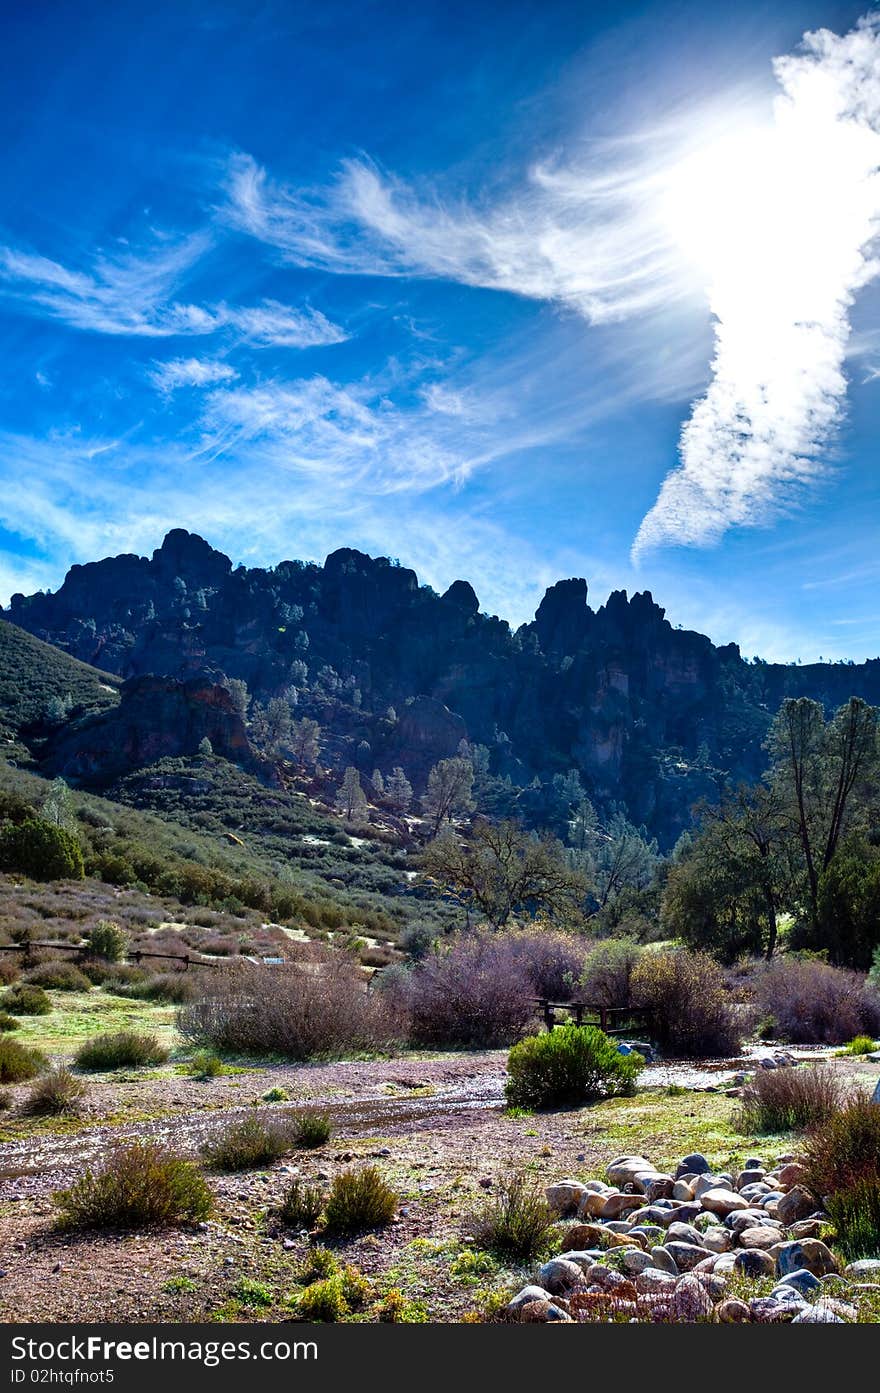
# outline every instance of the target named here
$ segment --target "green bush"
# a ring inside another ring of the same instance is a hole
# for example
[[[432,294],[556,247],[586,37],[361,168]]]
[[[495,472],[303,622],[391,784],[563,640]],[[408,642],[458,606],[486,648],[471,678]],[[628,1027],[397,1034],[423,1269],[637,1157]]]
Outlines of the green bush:
[[[737,1053],[750,1024],[729,997],[718,963],[707,954],[680,950],[658,952],[644,952],[632,971],[631,984],[633,1003],[652,1010],[652,1030],[658,1042],[666,1051],[685,1057],[723,1056]]]
[[[349,1313],[349,1306],[345,1296],[342,1274],[337,1274],[321,1281],[315,1282],[307,1287],[300,1295],[297,1308],[299,1316],[305,1321],[331,1323],[339,1320]]]
[[[192,1000],[196,993],[195,987],[187,972],[172,972],[153,975],[145,980],[118,988],[118,994],[134,999],[175,1004],[179,1005]]]
[[[325,1226],[329,1232],[344,1235],[384,1226],[391,1222],[397,1208],[397,1195],[387,1184],[376,1166],[345,1170],[336,1175],[331,1185],[325,1208]]]
[[[71,1187],[56,1193],[54,1200],[61,1212],[61,1225],[72,1228],[132,1228],[157,1227],[205,1220],[211,1211],[213,1203],[211,1192],[203,1176],[193,1164],[166,1152],[162,1147],[150,1142],[136,1142],[113,1151],[103,1169],[96,1173],[90,1169]]]
[[[867,1096],[854,1096],[838,1111],[834,1113],[808,1136],[804,1146],[804,1168],[803,1182],[820,1204],[837,1193],[851,1189],[865,1179],[880,1181],[880,1107]]]
[[[0,832],[0,870],[23,873],[36,880],[84,879],[84,864],[81,846],[76,836],[64,828],[38,818],[31,818],[19,824],[4,827]]]
[[[842,1056],[864,1056],[873,1053],[876,1047],[876,1042],[871,1036],[865,1035],[858,1035],[838,1052]]]
[[[266,1284],[250,1277],[242,1276],[233,1285],[231,1289],[231,1296],[244,1306],[254,1308],[264,1308],[272,1305],[274,1300],[273,1292]]]
[[[92,1071],[112,1070],[117,1068],[149,1066],[164,1063],[168,1058],[169,1051],[161,1045],[155,1036],[127,1030],[123,1030],[94,1038],[84,1043],[76,1053],[75,1062],[80,1069]]]
[[[554,1231],[554,1220],[542,1189],[534,1178],[524,1171],[515,1171],[501,1178],[485,1209],[474,1218],[471,1226],[476,1244],[508,1260],[523,1261],[536,1257],[547,1249]]]
[[[49,961],[36,966],[24,973],[24,980],[29,984],[51,990],[84,992],[89,990],[92,984],[82,971],[72,962]]]
[[[221,1135],[202,1146],[202,1154],[206,1163],[214,1169],[231,1172],[249,1169],[272,1163],[291,1150],[293,1143],[292,1127],[288,1120],[265,1123],[255,1116],[229,1126]]]
[[[116,922],[108,920],[99,920],[91,930],[88,937],[88,951],[94,956],[108,962],[120,962],[127,952],[128,944],[127,936]]]
[[[221,1075],[224,1071],[224,1064],[218,1056],[206,1050],[199,1050],[194,1055],[189,1065],[189,1071],[194,1077],[204,1080]]]
[[[299,1229],[312,1229],[317,1223],[322,1213],[324,1202],[323,1192],[318,1185],[310,1184],[297,1176],[291,1183],[279,1209],[279,1216],[283,1224]]]
[[[636,1078],[644,1063],[642,1057],[634,1053],[626,1055],[619,1053],[614,1043],[599,1029],[589,1026],[563,1025],[545,1033],[527,1038],[514,1045],[508,1056],[508,1080],[505,1091],[509,1106],[537,1108],[583,1104],[602,1097],[631,1092]]]
[[[0,1032],[14,1031],[20,1029],[20,1023],[15,1017],[4,1010],[0,1010]]]
[[[848,1260],[877,1257],[880,1253],[880,1177],[867,1177],[827,1197],[827,1210],[836,1229],[836,1245]]]
[[[24,1110],[27,1114],[37,1116],[60,1115],[74,1115],[78,1113],[87,1094],[87,1088],[83,1080],[79,1079],[67,1067],[57,1066],[50,1069],[35,1083],[24,1104]]]
[[[330,1118],[325,1114],[313,1109],[307,1109],[301,1113],[295,1123],[294,1130],[294,1142],[297,1147],[303,1149],[312,1149],[322,1146],[329,1140],[332,1130]]]
[[[7,1084],[25,1081],[34,1077],[42,1071],[46,1064],[45,1057],[37,1050],[29,1049],[4,1034],[0,1036],[0,1083]]]
[[[43,988],[23,983],[17,983],[6,990],[0,1000],[0,1005],[6,1012],[19,1016],[33,1016],[49,1014],[52,1008],[51,1000]]]
[[[741,1091],[742,1107],[737,1122],[740,1130],[747,1134],[774,1133],[810,1128],[823,1123],[845,1104],[849,1090],[839,1075],[829,1068],[820,1066],[758,1070]]]
[[[303,1261],[297,1269],[295,1274],[297,1282],[307,1286],[314,1282],[336,1274],[338,1270],[338,1263],[333,1251],[323,1246],[319,1245],[310,1248]]]

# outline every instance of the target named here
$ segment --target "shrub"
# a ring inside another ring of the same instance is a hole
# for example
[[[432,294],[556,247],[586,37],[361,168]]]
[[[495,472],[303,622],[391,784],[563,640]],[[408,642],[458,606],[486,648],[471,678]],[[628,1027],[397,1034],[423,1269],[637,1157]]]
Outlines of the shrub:
[[[294,1125],[294,1139],[296,1147],[304,1149],[310,1149],[322,1146],[329,1140],[332,1128],[329,1116],[314,1109],[307,1109],[300,1114]]]
[[[13,1096],[9,1090],[5,1089],[0,1089],[0,1112],[8,1109],[12,1106],[13,1100]]]
[[[102,919],[97,922],[90,932],[88,938],[88,950],[92,955],[105,961],[115,963],[121,961],[127,952],[128,942],[126,935],[117,922]]]
[[[116,1032],[96,1037],[84,1043],[76,1053],[75,1062],[79,1068],[91,1071],[110,1070],[123,1067],[135,1067],[157,1065],[165,1062],[168,1058],[169,1051],[160,1044],[156,1036],[127,1030]]]
[[[791,1067],[769,1070],[759,1070],[746,1084],[742,1093],[742,1107],[738,1121],[740,1130],[747,1133],[780,1132],[810,1128],[824,1122],[847,1101],[848,1088],[833,1070],[822,1066],[806,1066],[799,1068]]]
[[[279,1216],[283,1224],[300,1229],[312,1229],[317,1223],[322,1213],[324,1202],[323,1190],[317,1185],[308,1183],[298,1177],[293,1180],[286,1193],[279,1209]]]
[[[584,938],[558,931],[543,929],[539,931],[523,931],[505,934],[504,948],[524,971],[533,995],[556,1001],[571,1000],[576,991],[591,943]]]
[[[345,1235],[387,1225],[393,1219],[397,1205],[397,1195],[387,1184],[376,1167],[369,1166],[359,1169],[349,1169],[337,1174],[331,1185],[325,1208],[325,1225],[329,1232]]]
[[[84,879],[84,864],[81,846],[75,835],[66,829],[38,818],[31,818],[17,825],[8,825],[0,831],[0,870],[19,872],[38,880]]]
[[[19,964],[11,958],[0,957],[0,986],[7,986],[14,982],[19,976],[20,969]]]
[[[836,1228],[836,1243],[847,1259],[851,1261],[866,1257],[876,1257],[880,1252],[880,1177],[870,1177],[855,1182],[852,1186],[828,1197],[827,1210]]]
[[[148,978],[148,973],[142,968],[126,964],[112,965],[101,962],[86,965],[83,970],[94,984],[101,985],[106,992],[116,995],[128,997],[133,986],[145,982]]]
[[[836,1193],[850,1189],[864,1179],[880,1181],[880,1107],[865,1096],[853,1096],[839,1112],[833,1114],[809,1135],[804,1146],[804,1183],[818,1201],[823,1202]]]
[[[46,1015],[52,1010],[51,999],[41,987],[18,983],[7,989],[0,1000],[0,1004],[6,1012],[19,1016],[29,1016]]]
[[[50,1069],[35,1083],[24,1104],[24,1111],[31,1115],[73,1115],[78,1113],[87,1094],[87,1088],[83,1080],[78,1078],[65,1067],[58,1066]]]
[[[632,981],[636,967],[642,957],[643,949],[631,939],[617,938],[606,940],[596,945],[588,955],[584,964],[581,979],[581,997],[590,1004],[614,1008],[630,1008],[634,1005]]]
[[[471,934],[454,939],[448,946],[425,957],[404,977],[395,979],[389,990],[410,1017],[410,1039],[415,1045],[473,1048],[508,1046],[521,1036],[535,1013],[534,992],[525,963],[501,935]]]
[[[157,974],[127,986],[119,987],[119,994],[134,999],[170,1003],[179,1005],[192,1000],[196,994],[196,987],[187,973],[172,973]]]
[[[0,1036],[0,1083],[5,1084],[21,1082],[35,1077],[45,1066],[45,1058],[40,1051],[27,1048],[5,1034]]]
[[[293,1144],[293,1130],[289,1120],[277,1120],[267,1123],[256,1117],[250,1117],[232,1125],[216,1138],[206,1143],[201,1150],[207,1164],[214,1169],[231,1172],[251,1169],[271,1163],[289,1151]]]
[[[842,1050],[838,1052],[841,1056],[853,1056],[858,1057],[868,1055],[874,1052],[876,1047],[876,1043],[873,1037],[865,1035],[859,1035],[849,1042]]]
[[[296,1271],[296,1280],[307,1286],[313,1282],[336,1274],[338,1267],[337,1259],[331,1250],[320,1245],[310,1248],[305,1258]]]
[[[515,1171],[501,1178],[485,1208],[473,1221],[471,1228],[476,1244],[504,1258],[519,1261],[530,1260],[546,1250],[554,1229],[554,1221],[542,1189],[533,1177],[522,1171]]]
[[[207,1050],[201,1050],[196,1052],[189,1064],[189,1071],[194,1077],[204,1080],[221,1075],[224,1071],[224,1064],[219,1057]]]
[[[754,977],[752,987],[754,998],[763,1016],[772,1018],[780,1038],[796,1043],[817,1043],[842,1044],[860,1034],[880,1035],[880,992],[859,973],[811,959],[786,958],[770,964]]]
[[[687,1058],[738,1053],[749,1023],[728,996],[717,962],[707,954],[679,951],[644,952],[632,972],[632,996],[635,1005],[649,1008],[653,1014],[652,1029],[659,1045],[670,1052]]]
[[[274,1298],[272,1290],[264,1283],[250,1277],[242,1276],[233,1285],[231,1289],[231,1296],[240,1303],[246,1307],[264,1308],[272,1305]]]
[[[540,1108],[582,1104],[604,1096],[630,1092],[644,1062],[640,1056],[620,1054],[613,1042],[599,1029],[589,1026],[563,1025],[545,1033],[529,1037],[513,1046],[508,1057],[508,1080],[505,1091],[508,1105],[529,1108]]]
[[[0,1032],[12,1031],[20,1029],[20,1023],[15,1017],[4,1010],[0,1010]]]
[[[49,961],[38,965],[24,973],[24,980],[31,985],[62,991],[88,991],[92,985],[87,977],[75,964],[68,962]]]
[[[305,1321],[326,1322],[334,1322],[341,1319],[349,1313],[349,1306],[344,1294],[343,1280],[340,1273],[307,1286],[300,1296],[298,1302],[298,1313]]]
[[[138,1228],[197,1222],[205,1219],[212,1210],[212,1195],[202,1175],[193,1164],[166,1152],[162,1147],[150,1142],[136,1142],[113,1150],[101,1172],[88,1171],[69,1188],[55,1194],[55,1201],[61,1211],[62,1225],[73,1228]]]
[[[210,973],[210,982],[198,983],[205,993],[178,1012],[178,1027],[185,1038],[225,1053],[276,1054],[298,1061],[389,1045],[400,1032],[386,998],[381,993],[368,993],[355,965],[343,955],[324,948],[310,963],[296,962],[273,968],[242,963]]]

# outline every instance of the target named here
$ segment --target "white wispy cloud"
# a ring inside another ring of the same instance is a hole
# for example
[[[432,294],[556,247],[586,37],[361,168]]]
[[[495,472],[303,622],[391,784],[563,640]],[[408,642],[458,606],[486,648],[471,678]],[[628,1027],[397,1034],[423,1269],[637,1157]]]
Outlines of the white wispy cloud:
[[[616,151],[622,162],[612,169],[605,146],[574,170],[535,165],[525,183],[497,206],[486,209],[446,202],[433,192],[424,196],[363,160],[345,161],[336,182],[327,189],[304,192],[273,179],[247,155],[237,155],[229,164],[227,217],[232,224],[276,248],[288,262],[344,274],[437,277],[564,304],[596,323],[654,310],[687,290],[670,236],[653,210],[655,187],[663,178],[650,172],[643,148],[637,156]]]
[[[212,333],[217,326],[215,316],[203,307],[174,300],[174,291],[211,244],[208,234],[195,234],[178,240],[157,240],[147,252],[139,253],[122,248],[112,254],[98,253],[88,271],[74,271],[46,257],[6,246],[0,248],[0,293],[77,329],[119,336],[161,337]]]
[[[148,373],[148,378],[157,390],[167,395],[182,387],[203,388],[237,379],[239,373],[230,365],[220,361],[192,357],[187,359],[179,358],[155,363]]]
[[[843,411],[850,308],[857,292],[879,271],[873,252],[880,216],[880,19],[868,19],[842,38],[824,30],[805,36],[802,52],[775,60],[775,73],[783,91],[775,101],[773,126],[726,150],[726,169],[694,168],[693,196],[679,207],[707,269],[717,335],[711,383],[681,431],[681,466],[666,478],[656,504],[643,521],[634,546],[635,557],[660,544],[711,545],[731,526],[765,523],[827,468],[827,448]]]
[[[337,344],[347,341],[349,334],[318,311],[309,307],[298,309],[271,299],[267,299],[257,306],[234,308],[223,306],[218,312],[223,322],[236,328],[245,342],[258,347],[290,347],[303,349]]]

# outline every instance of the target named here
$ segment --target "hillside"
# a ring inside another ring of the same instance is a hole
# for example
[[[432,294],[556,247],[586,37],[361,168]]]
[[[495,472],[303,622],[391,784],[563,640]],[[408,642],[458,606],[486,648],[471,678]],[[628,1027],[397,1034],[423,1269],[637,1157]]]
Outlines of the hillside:
[[[718,647],[702,634],[675,628],[649,594],[613,593],[597,611],[589,606],[586,580],[566,579],[548,589],[532,621],[513,632],[504,620],[482,613],[471,585],[457,580],[442,596],[420,584],[413,570],[345,548],[330,555],[323,566],[287,560],[270,569],[237,567],[198,536],[176,529],[149,558],[125,555],[72,568],[56,594],[14,595],[7,618],[68,654],[126,678],[120,710],[60,736],[46,752],[47,769],[99,787],[161,757],[194,755],[204,735],[226,757],[246,765],[253,755],[226,694],[228,678],[242,680],[256,703],[282,696],[298,716],[313,716],[324,730],[322,761],[337,773],[352,763],[365,775],[401,765],[419,794],[432,764],[468,743],[480,767],[481,801],[487,812],[517,811],[537,825],[565,819],[567,808],[554,809],[556,781],[573,775],[599,808],[620,807],[669,847],[688,822],[694,801],[713,792],[720,777],[753,779],[763,766],[762,743],[772,714],[787,695],[811,695],[833,708],[853,694],[880,701],[880,661],[799,667],[744,660],[735,644]]]
[[[89,665],[9,623],[0,619],[0,741],[8,746],[18,742],[32,749],[40,749],[58,725],[82,715],[106,710],[118,702],[119,677]]]

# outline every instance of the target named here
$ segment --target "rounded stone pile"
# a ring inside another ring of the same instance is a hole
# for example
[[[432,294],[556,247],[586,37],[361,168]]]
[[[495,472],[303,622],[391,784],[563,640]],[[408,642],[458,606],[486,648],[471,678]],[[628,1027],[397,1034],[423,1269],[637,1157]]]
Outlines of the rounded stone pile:
[[[565,1179],[546,1187],[547,1204],[558,1219],[571,1221],[564,1230],[565,1251],[542,1266],[535,1282],[522,1289],[506,1307],[510,1320],[560,1322],[618,1319],[683,1322],[712,1320],[735,1322],[845,1323],[856,1319],[858,1294],[867,1290],[880,1291],[880,1256],[851,1264],[841,1272],[833,1253],[820,1236],[829,1221],[802,1182],[803,1169],[794,1155],[777,1156],[771,1165],[756,1157],[748,1159],[740,1171],[715,1173],[702,1153],[686,1155],[672,1173],[661,1171],[643,1156],[619,1156],[607,1168],[605,1181]],[[772,1277],[774,1284],[769,1294],[744,1298],[729,1294],[731,1279],[737,1274],[746,1280]]]

